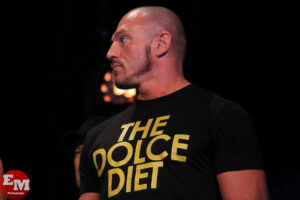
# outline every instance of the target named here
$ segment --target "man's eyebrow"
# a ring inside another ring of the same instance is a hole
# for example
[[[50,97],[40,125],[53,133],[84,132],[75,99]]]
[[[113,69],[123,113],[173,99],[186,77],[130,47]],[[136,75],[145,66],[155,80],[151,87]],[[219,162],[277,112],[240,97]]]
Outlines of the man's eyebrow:
[[[114,39],[118,37],[120,36],[118,35],[124,34],[122,33],[126,32],[126,30],[122,30],[118,32],[117,32],[112,35],[111,39],[112,43]]]

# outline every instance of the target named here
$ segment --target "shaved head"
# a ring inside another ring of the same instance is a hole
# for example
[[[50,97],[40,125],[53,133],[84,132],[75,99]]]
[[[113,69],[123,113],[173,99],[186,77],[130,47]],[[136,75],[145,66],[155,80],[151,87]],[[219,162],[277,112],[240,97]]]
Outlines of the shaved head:
[[[114,80],[117,86],[123,89],[136,88],[138,92],[137,98],[142,99],[150,99],[171,93],[191,83],[184,78],[183,68],[183,64],[185,56],[186,42],[184,27],[179,17],[172,11],[164,7],[152,6],[147,7],[141,7],[133,9],[123,16],[111,38],[112,43],[108,51],[106,56],[111,62],[111,66],[114,76]]]
[[[166,31],[170,33],[172,37],[172,44],[178,58],[184,59],[185,55],[186,44],[186,40],[184,27],[180,19],[174,12],[169,9],[164,7],[154,6],[148,6],[146,7],[142,7],[136,8],[128,12],[123,18],[129,19],[134,18],[138,16],[147,19],[147,25],[149,25],[149,29],[148,33],[151,39],[157,34],[163,31]]]

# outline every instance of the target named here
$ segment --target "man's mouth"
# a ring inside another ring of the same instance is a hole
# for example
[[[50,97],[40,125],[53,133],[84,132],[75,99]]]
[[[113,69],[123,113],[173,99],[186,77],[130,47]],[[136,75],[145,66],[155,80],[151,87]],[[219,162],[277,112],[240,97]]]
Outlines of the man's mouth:
[[[111,63],[112,70],[113,69],[114,69],[118,67],[122,67],[122,64],[121,63],[113,62],[115,63]]]

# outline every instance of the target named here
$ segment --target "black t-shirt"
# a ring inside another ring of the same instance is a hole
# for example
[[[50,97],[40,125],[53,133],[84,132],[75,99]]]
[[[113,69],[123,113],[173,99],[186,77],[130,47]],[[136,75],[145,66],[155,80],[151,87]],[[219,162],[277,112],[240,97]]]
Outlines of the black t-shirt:
[[[216,178],[217,174],[228,171],[247,169],[262,169],[263,165],[254,129],[250,117],[238,104],[223,98],[213,93],[194,85],[190,85],[169,95],[153,100],[137,101],[124,111],[95,127],[87,136],[81,156],[80,170],[81,176],[81,186],[80,193],[95,192],[101,193],[101,199],[111,199],[132,200],[136,199],[189,200],[214,200],[219,198],[219,190]]]

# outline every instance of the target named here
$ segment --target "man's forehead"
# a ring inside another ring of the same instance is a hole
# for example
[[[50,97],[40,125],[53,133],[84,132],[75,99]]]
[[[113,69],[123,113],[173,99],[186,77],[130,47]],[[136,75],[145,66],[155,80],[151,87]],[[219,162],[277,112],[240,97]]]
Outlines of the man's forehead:
[[[116,30],[114,34],[112,35],[112,39],[123,33],[128,33],[138,31],[139,29],[143,29],[147,25],[146,21],[142,16],[141,18],[137,15],[134,16],[136,17],[130,16],[128,19],[127,16],[128,15],[124,16],[118,25]]]

